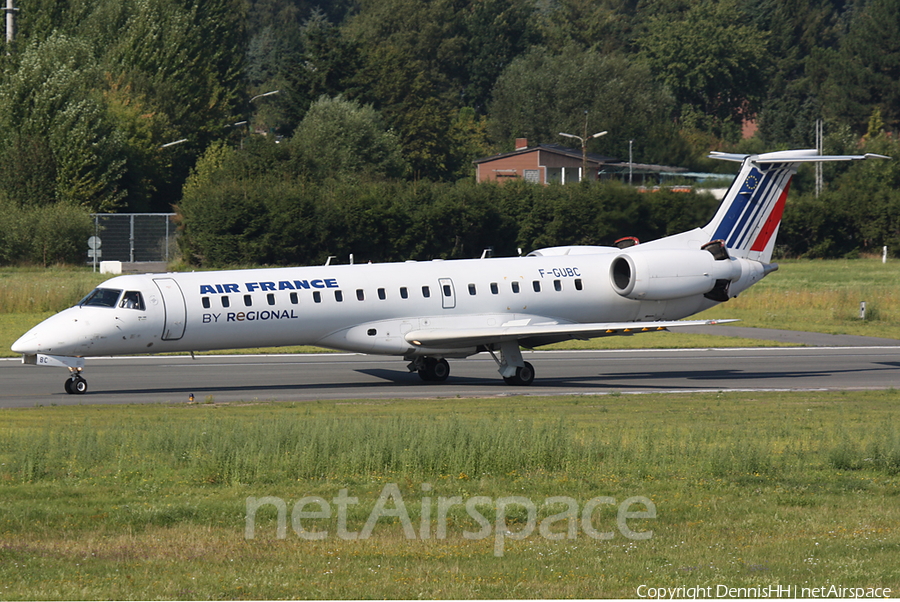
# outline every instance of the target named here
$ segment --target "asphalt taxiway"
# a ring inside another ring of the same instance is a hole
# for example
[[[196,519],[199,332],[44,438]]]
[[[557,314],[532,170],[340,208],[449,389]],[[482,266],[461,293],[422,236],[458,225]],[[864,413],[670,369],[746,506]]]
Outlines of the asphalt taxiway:
[[[65,369],[22,365],[20,360],[0,360],[0,408],[29,407],[40,405],[142,403],[185,403],[192,394],[198,403],[209,399],[222,402],[259,400],[308,401],[323,399],[371,399],[535,395],[750,390],[856,390],[900,388],[900,341],[813,334],[802,348],[719,348],[672,350],[538,351],[522,353],[535,367],[536,379],[530,387],[507,386],[497,373],[496,364],[487,353],[462,360],[450,360],[451,377],[443,383],[428,383],[408,371],[400,358],[351,354],[325,354],[238,356],[211,355],[89,358],[84,373],[90,389],[84,396],[64,393]]]

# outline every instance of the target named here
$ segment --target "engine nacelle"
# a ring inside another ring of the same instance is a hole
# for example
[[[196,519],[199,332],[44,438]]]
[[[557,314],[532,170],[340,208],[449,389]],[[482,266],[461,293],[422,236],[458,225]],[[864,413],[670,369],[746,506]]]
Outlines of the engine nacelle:
[[[733,259],[716,260],[711,253],[703,250],[637,251],[620,255],[613,260],[610,267],[610,278],[613,289],[623,297],[636,300],[668,300],[710,293],[718,284],[739,280],[742,272],[740,261]]]

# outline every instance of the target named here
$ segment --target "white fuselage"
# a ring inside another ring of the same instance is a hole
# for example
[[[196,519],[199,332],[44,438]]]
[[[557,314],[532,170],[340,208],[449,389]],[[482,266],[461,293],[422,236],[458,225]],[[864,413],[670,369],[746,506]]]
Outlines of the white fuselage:
[[[679,319],[717,304],[699,294],[669,300],[634,300],[619,295],[610,285],[610,263],[626,251],[615,248],[596,248],[592,254],[304,267],[118,276],[103,283],[100,288],[142,293],[144,310],[119,307],[74,306],[55,315],[17,341],[18,352],[70,356],[93,356],[296,345],[312,345],[373,354],[465,356],[476,352],[475,348],[438,349],[412,346],[403,336],[410,331],[438,328],[481,328],[537,319],[568,323],[651,321]]]

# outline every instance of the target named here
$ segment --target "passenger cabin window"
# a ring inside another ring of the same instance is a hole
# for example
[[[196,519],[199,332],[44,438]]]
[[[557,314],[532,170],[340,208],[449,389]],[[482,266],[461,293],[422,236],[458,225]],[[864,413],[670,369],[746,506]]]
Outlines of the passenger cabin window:
[[[145,311],[145,305],[141,293],[138,291],[126,291],[123,295],[119,306],[122,308],[131,309],[135,309],[141,311]],[[206,296],[204,305],[205,309],[209,307],[209,298]]]
[[[272,293],[268,293],[267,296],[267,301],[270,306],[274,306],[275,304],[275,295]]]
[[[202,297],[201,302],[202,300],[202,305],[204,309],[209,309],[210,307],[210,301],[209,297]],[[122,305],[124,308],[124,298],[123,301],[123,305]]]
[[[299,300],[298,299],[298,294],[295,292],[291,292],[290,295],[290,300],[291,304],[298,304]]]
[[[400,297],[403,299],[408,299],[408,291],[407,287],[401,287],[400,290]]]
[[[540,281],[533,281],[533,288],[534,292],[541,292],[541,285]]]
[[[444,284],[442,287],[444,296],[446,297],[450,297],[452,296],[452,292],[451,287],[449,284]]]
[[[580,279],[575,279],[575,282],[574,280],[576,290],[580,291],[583,290],[582,280]]]
[[[343,295],[341,290],[335,290],[334,293],[335,299],[338,303],[343,301]]]
[[[321,295],[320,291],[314,291],[313,294],[313,299],[315,303],[321,303]]]
[[[491,284],[490,282],[490,287],[491,293],[495,295],[499,294],[499,290],[498,285],[496,282],[492,282]]]
[[[430,297],[430,289],[427,285],[422,287],[422,291],[423,297],[428,298]]]
[[[554,280],[554,290],[558,292],[562,290],[562,287],[561,280]]]
[[[473,296],[476,295],[476,288],[475,284],[469,283],[468,288],[469,294]]]
[[[244,305],[248,307],[252,306],[252,299],[251,295],[247,294],[243,296]]]
[[[114,289],[96,288],[78,304],[82,306],[115,307],[121,293],[121,289]]]
[[[364,289],[357,289],[356,292],[357,299],[360,301],[364,301],[365,299]]]
[[[519,282],[514,280],[511,284],[512,292],[518,294],[520,291]]]
[[[223,296],[221,299],[221,303],[223,308],[229,308],[230,306],[230,298],[227,296]]]
[[[385,300],[386,298],[386,292],[384,288],[381,288],[377,289],[378,298],[381,300]]]

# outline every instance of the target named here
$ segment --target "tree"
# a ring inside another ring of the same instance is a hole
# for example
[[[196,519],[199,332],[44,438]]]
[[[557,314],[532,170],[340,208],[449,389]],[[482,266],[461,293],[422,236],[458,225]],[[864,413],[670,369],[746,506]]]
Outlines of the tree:
[[[193,0],[182,2],[175,0],[135,0],[135,7],[119,37],[119,41],[105,55],[105,66],[115,73],[124,73],[136,92],[145,95],[157,110],[163,111],[173,123],[177,123],[181,132],[199,140],[201,145],[217,136],[232,116],[238,115],[245,100],[243,81],[245,47],[243,5],[239,0]]]
[[[628,157],[628,139],[635,139],[634,152],[645,161],[664,162],[673,159],[669,152],[674,147],[675,132],[666,126],[673,106],[671,97],[656,83],[648,68],[621,55],[605,55],[593,50],[586,51],[570,46],[558,55],[542,47],[533,49],[515,60],[503,73],[496,83],[490,108],[492,136],[509,147],[515,137],[526,137],[530,144],[560,142],[559,132],[582,134],[584,120],[584,110],[588,111],[590,133],[600,130],[609,130],[611,135],[591,141],[589,151],[622,157]]]
[[[337,97],[332,99],[324,96],[312,105],[291,140],[291,150],[298,168],[314,179],[324,179],[330,177],[402,177],[407,167],[401,155],[399,142],[396,136],[386,128],[381,117],[371,106]]]
[[[354,97],[357,89],[356,76],[361,67],[361,58],[356,42],[343,35],[339,28],[329,21],[324,12],[316,8],[297,30],[295,37],[283,34],[277,38],[280,42],[276,73],[270,80],[270,88],[279,88],[283,92],[268,105],[278,112],[280,131],[291,135],[314,102],[322,96],[334,97],[340,95],[350,98]]]
[[[743,10],[758,30],[768,32],[767,44],[771,57],[772,68],[766,86],[766,96],[761,105],[758,117],[759,135],[765,148],[800,148],[813,146],[816,120],[823,117],[822,99],[812,74],[818,69],[816,57],[836,47],[842,34],[842,16],[845,3],[840,0],[752,0],[743,6]]]
[[[605,53],[633,51],[636,32],[642,25],[640,14],[660,14],[660,8],[645,0],[559,0],[551,3],[542,3],[536,16],[537,28],[542,35],[543,43],[556,51],[560,51],[567,46],[574,45],[587,49],[595,49]]]
[[[464,74],[459,84],[462,90],[462,102],[480,114],[486,113],[494,83],[510,62],[540,40],[533,23],[533,3],[522,0],[485,0],[478,2],[472,2],[469,9],[463,13],[466,44],[466,53]]]
[[[885,123],[890,129],[900,125],[900,0],[871,0],[853,14],[847,35],[841,40],[839,50],[819,55],[822,60],[821,70],[824,75],[821,90],[826,116],[849,122],[857,133],[862,134],[866,132],[869,117],[876,107],[880,109]]]
[[[0,92],[0,124],[5,134],[0,146],[0,183],[10,200],[23,206],[60,202],[100,211],[115,210],[127,193],[122,184],[125,171],[123,138],[107,115],[104,104],[92,87],[99,77],[98,64],[88,43],[61,34],[54,34],[43,41],[35,40],[22,52],[17,69],[5,77]]]
[[[767,35],[749,23],[742,23],[737,5],[733,0],[718,1],[704,0],[690,7],[682,19],[673,20],[670,16],[657,16],[650,19],[646,34],[639,41],[643,56],[661,82],[671,90],[680,106],[683,119],[690,119],[702,129],[720,128],[728,122],[740,124],[744,118],[755,115],[765,94],[768,64]]]
[[[468,8],[467,0],[436,0],[424,3],[416,0],[363,1],[359,14],[348,22],[345,32],[361,46],[362,65],[357,78],[359,93],[356,98],[375,107],[399,137],[404,155],[415,177],[441,179],[452,177],[456,170],[455,158],[456,150],[449,145],[448,136],[462,96],[467,63],[467,41],[463,16]]]

